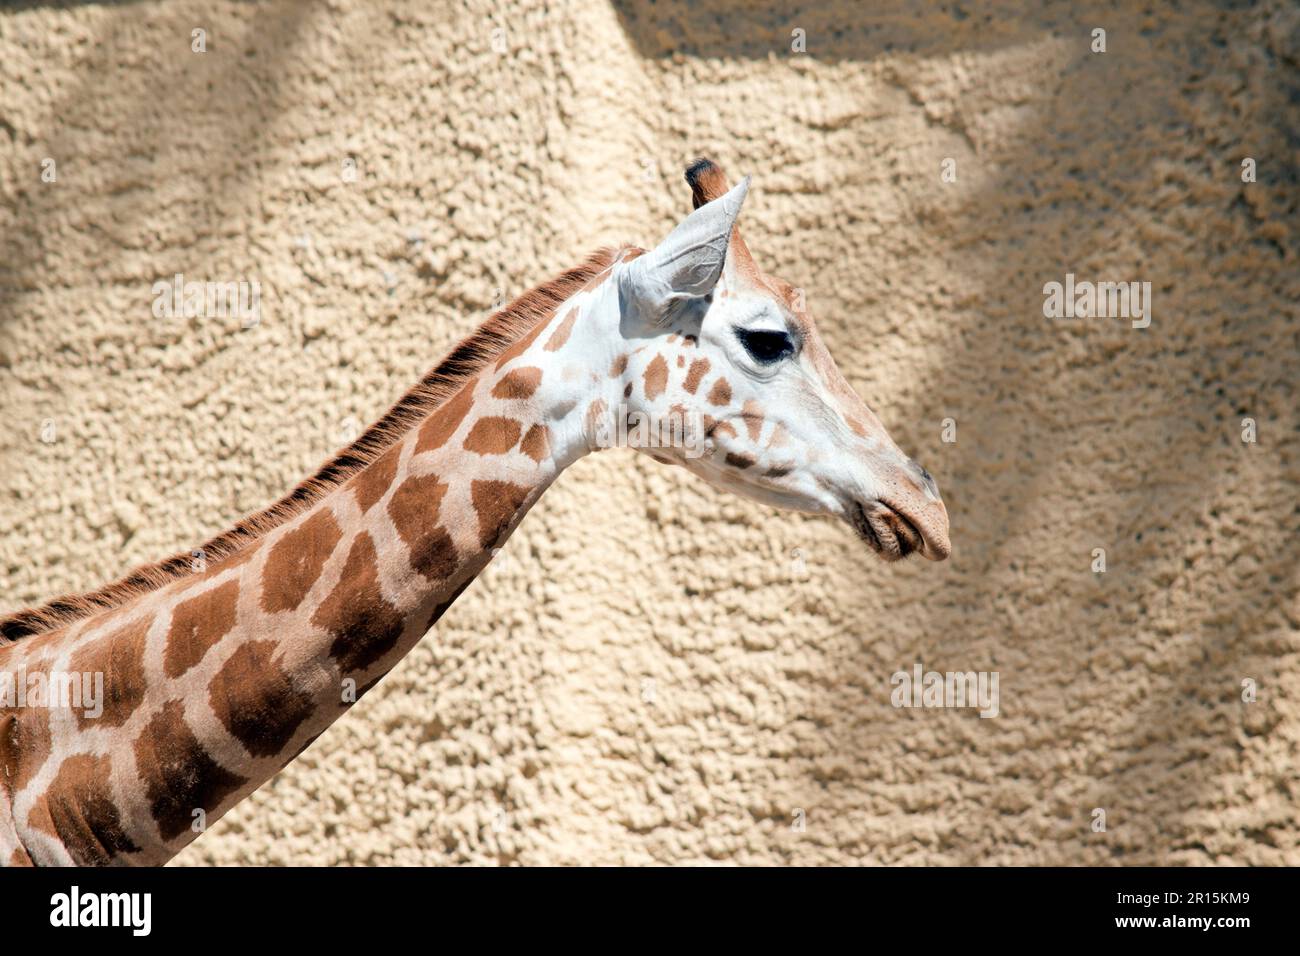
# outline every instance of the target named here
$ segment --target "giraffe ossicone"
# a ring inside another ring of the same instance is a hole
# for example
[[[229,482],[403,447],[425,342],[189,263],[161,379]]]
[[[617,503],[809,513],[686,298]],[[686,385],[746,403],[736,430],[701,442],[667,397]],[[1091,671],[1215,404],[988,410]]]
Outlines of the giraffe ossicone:
[[[832,362],[797,289],[758,270],[736,226],[750,181],[729,188],[717,165],[701,159],[686,170],[695,208],[657,247],[601,250],[581,266],[531,291],[489,319],[371,428],[290,495],[209,542],[88,594],[71,596],[0,619],[0,865],[153,864],[164,862],[301,752],[401,659],[471,582],[559,473],[633,421],[652,424],[629,445],[723,488],[774,506],[841,517],[886,561],[916,553],[939,561],[949,554],[947,515],[931,475],[900,451]],[[102,701],[63,701],[63,692],[97,687]],[[26,691],[35,674],[43,688],[38,700],[15,693],[17,679]]]

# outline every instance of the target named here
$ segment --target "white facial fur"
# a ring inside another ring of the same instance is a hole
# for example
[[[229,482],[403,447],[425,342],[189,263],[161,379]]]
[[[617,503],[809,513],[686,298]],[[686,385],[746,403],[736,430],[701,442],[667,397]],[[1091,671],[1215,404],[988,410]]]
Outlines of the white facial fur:
[[[733,228],[749,186],[747,179],[721,197],[696,208],[664,241],[641,257],[616,265],[612,284],[618,294],[600,302],[601,311],[618,308],[618,334],[611,358],[621,390],[607,403],[611,428],[629,416],[649,421],[654,440],[682,433],[667,426],[682,420],[698,433],[684,441],[640,449],[660,461],[681,465],[713,485],[777,507],[842,517],[887,560],[918,550],[938,560],[948,555],[947,516],[932,478],[896,446],[878,420],[842,378],[794,290],[763,275],[732,249]],[[771,348],[783,349],[773,361]],[[766,350],[754,355],[755,342]]]

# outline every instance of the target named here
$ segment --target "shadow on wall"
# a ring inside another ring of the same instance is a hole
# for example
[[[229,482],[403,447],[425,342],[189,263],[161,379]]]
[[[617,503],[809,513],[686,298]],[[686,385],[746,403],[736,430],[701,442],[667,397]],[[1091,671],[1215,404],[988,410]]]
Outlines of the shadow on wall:
[[[683,0],[611,0],[624,31],[640,55],[647,58],[693,57],[767,60],[790,51],[801,35],[808,49],[820,62],[867,61],[894,54],[926,59],[958,52],[979,53],[1016,45],[1055,28],[1074,28],[1075,19],[1064,6],[1058,16],[1048,11],[1031,23],[1025,18],[1007,19],[1005,6],[995,2],[952,3],[920,13],[916,4],[903,2],[863,3],[828,3],[811,0],[762,8],[745,0],[718,0],[705,4]]]
[[[924,18],[900,5],[805,4],[775,13],[732,0],[704,5],[613,0],[623,28],[639,53],[648,58],[767,58],[786,56],[799,28],[817,61],[877,60],[922,109],[930,91],[907,75],[911,64],[958,55],[968,68],[983,55],[1065,37],[1072,41],[1010,139],[972,139],[966,163],[982,185],[936,194],[917,217],[931,226],[969,292],[949,305],[962,327],[935,365],[914,371],[934,392],[886,422],[899,442],[936,471],[953,519],[953,565],[921,570],[939,579],[934,598],[906,622],[876,622],[901,670],[915,660],[1004,669],[1007,732],[966,712],[939,715],[942,759],[988,748],[999,777],[1048,781],[1047,810],[1029,837],[1019,816],[990,805],[981,826],[1004,846],[1041,841],[1042,862],[1212,860],[1215,828],[1202,822],[1223,776],[1239,769],[1251,736],[1272,730],[1280,718],[1275,702],[1262,700],[1253,713],[1240,704],[1240,679],[1251,676],[1280,695],[1276,680],[1300,563],[1300,507],[1294,500],[1300,343],[1296,270],[1300,141],[1300,23],[1266,10],[1255,16],[1214,10],[1190,31],[1125,12],[1107,14],[1112,56],[1125,57],[1123,71],[1090,54],[1087,29],[1065,4],[1009,23],[988,4],[953,4]],[[1069,272],[1083,279],[1152,282],[1154,322],[1141,331],[1118,319],[1079,320],[1068,326],[1044,318],[1042,285]],[[917,732],[878,710],[883,689],[847,712],[829,702],[813,717],[842,757],[873,767]],[[935,409],[958,421],[963,440],[936,450]],[[842,660],[844,686],[856,687],[880,656]],[[1000,642],[970,627],[971,613],[1010,622]],[[1246,415],[1270,433],[1267,443],[1246,447],[1239,436]],[[1112,827],[1105,837],[1088,837],[1091,807],[1107,809]],[[894,773],[924,784],[926,762],[904,758]],[[885,723],[900,740],[863,739],[860,728]],[[987,128],[959,100],[956,113],[963,130]],[[1241,157],[1257,156],[1257,183],[1240,182]],[[1106,575],[1090,571],[1095,546],[1110,555]],[[1257,827],[1244,838],[1277,849],[1267,827]],[[1102,728],[1087,725],[1098,709],[1119,716]],[[842,344],[834,350],[846,369],[858,364]],[[847,585],[861,572],[848,566],[834,571]],[[1070,766],[1059,781],[1043,768]]]
[[[5,12],[13,13],[36,9],[72,9],[82,7],[128,7],[137,5],[145,0],[7,0],[3,5]]]
[[[130,29],[135,12],[125,9],[100,18],[108,27],[86,47],[92,51],[76,66],[77,86],[56,92],[58,125],[50,129],[16,130],[0,102],[0,143],[7,137],[20,156],[30,156],[32,175],[16,177],[0,220],[0,335],[15,313],[18,299],[57,281],[60,260],[75,256],[78,265],[105,277],[120,274],[139,253],[148,253],[157,279],[194,266],[188,249],[151,247],[147,217],[161,201],[184,204],[196,235],[222,235],[233,206],[257,179],[264,132],[287,107],[289,91],[282,89],[278,68],[287,62],[312,6],[302,2],[261,5],[242,37],[209,35],[207,56],[190,52],[192,17],[175,12],[177,49],[154,49],[148,70],[120,59],[138,52]],[[114,135],[135,145],[121,160],[135,188],[108,195],[90,211],[78,205],[79,191],[54,188],[40,179],[43,157],[53,158],[59,179],[95,174],[79,164],[84,144],[100,134],[105,104],[113,104]],[[174,182],[165,174],[173,152],[196,149],[204,154],[207,176],[202,181]],[[205,117],[204,102],[237,103],[243,108],[222,110],[219,124]],[[246,66],[232,70],[230,55],[211,55],[234,47],[245,52]],[[50,5],[31,2],[16,9]]]
[[[997,760],[997,774],[1013,780],[1038,779],[1080,742],[1087,757],[1047,793],[1049,833],[1036,832],[1049,862],[1213,860],[1216,828],[1204,819],[1228,773],[1239,769],[1251,736],[1269,731],[1280,721],[1276,675],[1300,560],[1300,507],[1286,490],[1295,479],[1300,330],[1297,312],[1297,134],[1300,118],[1296,47],[1265,46],[1243,66],[1239,25],[1228,19],[1161,49],[1161,35],[1132,40],[1152,66],[1115,74],[1081,50],[1043,81],[1049,93],[1011,142],[981,143],[966,162],[997,167],[955,213],[944,199],[929,210],[955,262],[978,287],[978,313],[964,308],[961,348],[919,373],[939,390],[946,413],[965,425],[964,439],[933,459],[953,515],[954,566],[933,603],[894,640],[899,662],[984,659],[991,649],[970,641],[970,609],[1014,621],[987,667],[1002,666],[1008,727],[1021,742]],[[1071,271],[1083,278],[1151,281],[1156,319],[1143,331],[1111,318],[1056,324],[1042,316],[1042,285]],[[1021,820],[987,807],[995,845],[1012,846],[1026,837]],[[960,728],[971,713],[950,718],[954,756],[973,739],[995,745],[1001,728]],[[1239,699],[1243,677],[1253,677],[1274,694],[1250,714]],[[1245,415],[1271,433],[1267,444],[1244,446],[1239,437]],[[1122,716],[1107,729],[1088,725],[1084,703]],[[1089,839],[1090,807],[1108,810],[1109,834]],[[1240,183],[1240,159],[1260,156],[1257,185]],[[1106,547],[1111,564],[1105,576],[1089,571],[1092,548]],[[1279,846],[1259,824],[1245,839],[1275,849]],[[905,421],[921,421],[922,409],[907,409]],[[1222,115],[1235,120],[1230,131],[1215,126]]]

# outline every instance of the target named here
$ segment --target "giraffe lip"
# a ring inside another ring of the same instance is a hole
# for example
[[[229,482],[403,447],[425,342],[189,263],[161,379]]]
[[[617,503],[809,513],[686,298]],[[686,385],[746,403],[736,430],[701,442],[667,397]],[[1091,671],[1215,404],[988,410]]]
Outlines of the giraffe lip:
[[[885,561],[890,562],[900,560],[913,553],[924,549],[924,538],[911,520],[900,512],[877,500],[866,502],[854,502],[849,513],[850,523],[859,536]]]

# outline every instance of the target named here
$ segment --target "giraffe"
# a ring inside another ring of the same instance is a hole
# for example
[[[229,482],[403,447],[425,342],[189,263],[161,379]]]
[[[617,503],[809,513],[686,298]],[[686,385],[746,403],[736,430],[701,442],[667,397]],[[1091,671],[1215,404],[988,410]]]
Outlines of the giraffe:
[[[617,421],[635,415],[695,422],[698,444],[664,442],[637,450],[686,469],[718,487],[782,508],[839,516],[886,561],[917,553],[936,561],[949,556],[948,517],[932,476],[896,447],[883,426],[838,372],[795,288],[758,270],[735,225],[750,179],[731,187],[717,164],[699,159],[686,170],[694,208],[656,248],[605,248],[574,269],[524,295],[478,328],[360,438],[282,500],[206,544],[197,563],[186,552],[99,589],[0,619],[0,745],[0,863],[15,865],[159,865],[292,760],[409,652],[475,577],[551,482],[570,464],[600,447]],[[102,682],[102,693],[74,704],[68,675]],[[13,689],[32,689],[31,699],[18,703]]]

